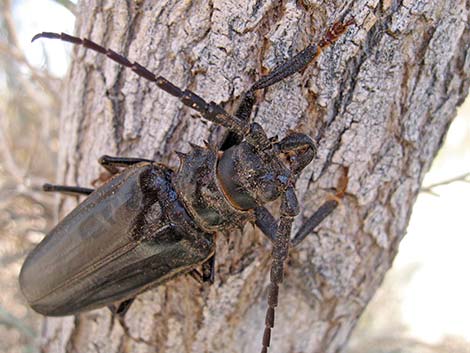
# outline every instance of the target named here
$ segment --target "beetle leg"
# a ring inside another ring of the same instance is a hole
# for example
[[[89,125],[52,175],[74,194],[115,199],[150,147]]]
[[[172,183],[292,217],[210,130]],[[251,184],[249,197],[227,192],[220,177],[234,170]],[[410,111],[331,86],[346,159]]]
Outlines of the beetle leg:
[[[215,278],[215,252],[207,261],[202,264],[202,281],[204,282],[208,282],[211,286],[214,282]]]
[[[56,185],[45,183],[42,187],[44,192],[58,192],[72,196],[87,195],[91,194],[94,190],[94,189],[76,186]]]
[[[115,304],[108,305],[107,307],[111,312],[110,331],[113,329],[114,323],[115,318],[117,318],[121,326],[128,335],[128,329],[124,321],[124,317],[127,312],[132,304],[136,298],[132,298],[121,302],[116,306]]]
[[[99,164],[104,167],[107,171],[113,175],[118,173],[119,170],[116,168],[123,168],[127,167],[143,162],[153,163],[155,161],[147,159],[128,157],[115,157],[106,155],[102,155],[98,160]]]
[[[198,269],[194,269],[189,272],[189,275],[193,278],[200,284],[204,283],[209,282],[208,284],[211,285],[214,283],[215,273],[215,255],[214,253],[207,261],[202,264],[202,275],[201,273]]]
[[[189,274],[194,280],[200,284],[201,284],[205,281],[203,281],[203,277],[199,270],[198,269],[194,269],[190,271]]]
[[[314,229],[327,217],[335,210],[339,203],[337,199],[332,199],[325,202],[315,211],[313,215],[306,220],[295,235],[291,240],[291,245],[296,246],[302,242],[306,237],[308,235],[313,232]]]
[[[348,185],[348,177],[349,167],[343,167],[343,173],[338,182],[336,195],[334,195],[331,199],[326,201],[315,211],[313,215],[308,218],[300,228],[293,238],[291,242],[293,246],[297,246],[308,234],[312,232],[318,224],[319,224],[329,215],[336,209],[345,193]]]
[[[108,308],[111,312],[113,316],[117,315],[118,317],[123,318],[129,309],[133,302],[134,302],[135,298],[130,298],[132,299],[128,299],[121,302],[117,305],[113,304],[107,306]]]
[[[331,199],[322,204],[318,210],[310,217],[306,220],[295,235],[291,240],[291,246],[294,247],[298,245],[305,239],[307,235],[311,234],[318,225],[335,210],[339,203],[336,199]],[[274,242],[277,230],[277,223],[275,219],[267,209],[263,207],[259,207],[255,210],[256,224],[262,232],[270,241]]]
[[[317,43],[312,43],[294,56],[276,67],[267,75],[262,77],[251,86],[250,90],[256,90],[268,87],[288,77],[297,72],[301,72],[327,47],[334,43],[346,31],[348,27],[355,23],[352,19],[344,23],[340,22],[335,22],[328,30],[321,40]]]
[[[115,314],[123,318],[133,303],[135,299],[136,298],[132,298],[119,303],[119,304],[116,310]]]
[[[256,219],[255,224],[270,241],[274,242],[275,237],[277,230],[277,222],[273,215],[264,207],[260,206],[255,209],[255,217]]]
[[[256,101],[256,98],[252,90],[248,90],[243,96],[242,100],[235,114],[236,117],[242,121],[251,122],[251,115],[253,107]],[[228,131],[222,140],[222,142],[220,145],[219,150],[224,151],[235,145],[239,144],[243,140],[243,136],[232,131]]]

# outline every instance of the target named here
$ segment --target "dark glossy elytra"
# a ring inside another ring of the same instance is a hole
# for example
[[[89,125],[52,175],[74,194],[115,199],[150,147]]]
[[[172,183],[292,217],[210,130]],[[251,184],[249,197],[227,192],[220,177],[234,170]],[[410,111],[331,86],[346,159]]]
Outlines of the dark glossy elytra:
[[[213,282],[215,251],[214,233],[242,227],[246,222],[255,223],[273,244],[271,272],[262,352],[268,351],[278,297],[279,285],[283,280],[283,269],[290,245],[297,245],[324,219],[338,206],[338,198],[327,200],[307,221],[291,239],[291,230],[294,217],[300,213],[294,183],[302,171],[315,157],[315,145],[308,135],[291,132],[281,140],[267,137],[261,125],[249,121],[256,98],[255,91],[266,88],[303,69],[318,56],[323,49],[337,40],[353,22],[335,23],[318,43],[310,45],[298,54],[255,82],[245,94],[235,115],[228,113],[218,104],[206,101],[191,91],[181,89],[161,76],[156,76],[145,67],[91,41],[62,33],[42,32],[32,39],[51,38],[78,44],[107,56],[114,61],[133,70],[137,75],[155,83],[159,87],[201,114],[203,118],[228,129],[229,135],[219,147],[208,145],[204,147],[193,145],[190,154],[179,153],[181,164],[176,171],[154,161],[138,158],[102,156],[98,162],[114,176],[96,190],[74,186],[44,184],[44,190],[89,196],[59,223],[28,256],[21,270],[20,286],[31,307],[44,315],[56,316],[67,315],[108,305],[117,315],[124,315],[135,296],[180,274],[189,273],[205,281]],[[263,205],[281,198],[280,219],[276,220]],[[346,187],[344,184],[337,196],[341,197]],[[203,269],[202,276],[196,269],[200,264]]]

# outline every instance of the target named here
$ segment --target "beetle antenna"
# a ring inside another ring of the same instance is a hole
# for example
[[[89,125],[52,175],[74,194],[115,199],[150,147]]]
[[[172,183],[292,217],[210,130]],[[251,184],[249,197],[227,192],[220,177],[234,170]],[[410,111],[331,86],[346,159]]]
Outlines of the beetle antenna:
[[[188,89],[183,90],[178,87],[162,76],[157,76],[146,68],[137,62],[132,62],[127,58],[110,49],[104,47],[86,38],[80,38],[65,33],[43,32],[37,34],[32,38],[32,42],[40,38],[57,39],[77,45],[81,45],[88,49],[104,55],[117,63],[130,69],[139,76],[149,81],[153,82],[161,89],[173,96],[178,98],[183,104],[199,112],[203,118],[224,127],[241,136],[245,136],[249,129],[249,123],[239,118],[228,113],[219,105],[214,102],[206,102],[204,99]]]
[[[299,212],[299,207],[297,198],[295,194],[294,186],[288,188],[282,196],[281,207],[280,209],[281,215],[279,224],[274,241],[272,253],[272,260],[270,276],[270,284],[268,288],[268,307],[266,312],[265,327],[262,342],[263,345],[261,353],[267,353],[270,345],[271,331],[274,326],[275,316],[275,309],[278,304],[278,299],[279,285],[283,282],[284,272],[284,263],[287,257],[290,243],[290,238],[291,230],[294,218]]]
[[[353,18],[349,20],[343,23],[344,22],[335,22],[329,29],[326,34],[319,43],[319,48],[323,49],[334,43],[341,35],[345,33],[349,26],[350,26],[356,23],[354,18]]]

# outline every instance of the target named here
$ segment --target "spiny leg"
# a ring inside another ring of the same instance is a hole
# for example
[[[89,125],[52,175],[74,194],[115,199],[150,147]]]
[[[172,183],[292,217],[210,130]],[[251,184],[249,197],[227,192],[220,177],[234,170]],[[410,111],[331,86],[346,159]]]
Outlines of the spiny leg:
[[[131,298],[121,302],[117,305],[113,304],[109,305],[108,308],[111,312],[113,316],[117,316],[120,318],[124,318],[125,315],[135,300],[135,298]]]
[[[254,93],[251,89],[245,93],[241,102],[235,114],[236,117],[243,121],[250,123],[252,110],[256,100]],[[239,144],[243,139],[243,135],[238,134],[232,131],[228,131],[220,143],[219,150],[224,151],[235,145]]]
[[[291,240],[291,245],[295,247],[299,244],[305,239],[307,235],[312,234],[315,228],[334,211],[337,207],[339,203],[336,199],[332,199],[325,202],[315,211],[313,215],[308,218],[303,224],[295,235]]]
[[[214,284],[215,276],[215,252],[206,262],[202,264],[202,278],[203,282],[207,282],[211,285]]]
[[[139,158],[123,157],[113,157],[105,155],[100,157],[98,161],[109,173],[114,174],[118,173],[117,167],[126,167],[142,162],[154,162],[151,160]],[[48,192],[57,192],[72,196],[88,195],[92,193],[95,189],[76,186],[58,185],[54,184],[46,183],[42,187],[43,191]]]
[[[214,102],[207,102],[195,93],[189,90],[182,90],[163,77],[155,75],[146,68],[137,62],[130,62],[127,58],[88,39],[83,39],[63,33],[43,32],[33,36],[32,42],[39,38],[60,39],[60,40],[83,46],[94,51],[105,55],[119,64],[129,68],[139,76],[153,82],[160,88],[172,95],[180,99],[183,104],[197,111],[206,119],[222,126],[240,135],[244,136],[248,129],[249,123],[229,114],[219,105]]]

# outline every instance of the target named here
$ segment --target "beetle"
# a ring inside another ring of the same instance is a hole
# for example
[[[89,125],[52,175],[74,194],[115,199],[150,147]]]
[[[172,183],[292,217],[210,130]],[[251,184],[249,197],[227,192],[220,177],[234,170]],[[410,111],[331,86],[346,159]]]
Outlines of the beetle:
[[[292,220],[300,213],[295,190],[295,183],[300,173],[315,158],[315,144],[309,136],[291,131],[283,138],[268,138],[262,126],[249,120],[256,101],[255,91],[266,88],[303,69],[319,55],[321,51],[336,41],[354,21],[335,22],[318,43],[312,44],[255,82],[244,95],[235,114],[229,114],[218,104],[206,101],[190,90],[182,90],[163,77],[155,75],[137,62],[131,63],[127,58],[88,39],[83,39],[63,33],[42,32],[33,37],[32,41],[41,38],[57,39],[76,44],[105,55],[114,61],[133,70],[137,75],[150,81],[200,114],[203,118],[228,129],[228,137],[218,146],[207,144],[203,147],[191,144],[191,151],[187,154],[179,153],[180,165],[177,171],[150,159],[103,156],[98,162],[114,176],[95,190],[83,187],[45,184],[43,190],[88,196],[51,231],[26,258],[19,276],[20,287],[29,304],[35,311],[48,316],[69,315],[109,305],[119,315],[124,315],[135,296],[178,275],[186,273],[198,274],[197,267],[203,266],[202,281],[214,282],[215,233],[241,227],[248,222],[255,223],[273,244],[271,271],[262,352],[267,352],[274,323],[275,308],[278,304],[279,285],[283,280],[284,263],[290,246],[296,246],[323,220],[335,210],[347,186],[341,187],[335,198],[325,201],[291,239]],[[277,222],[264,205],[277,199],[281,199],[280,218]]]

